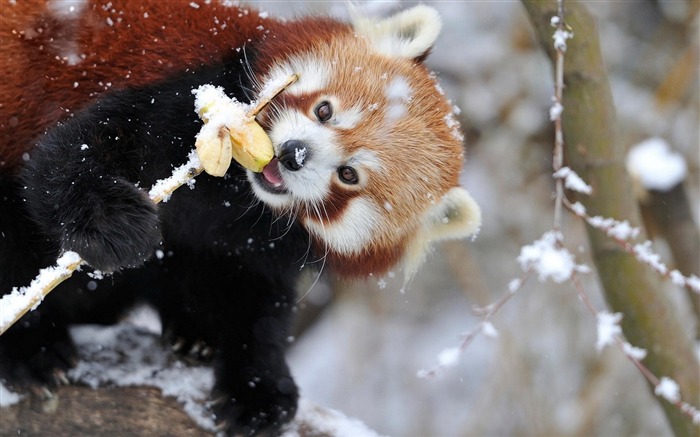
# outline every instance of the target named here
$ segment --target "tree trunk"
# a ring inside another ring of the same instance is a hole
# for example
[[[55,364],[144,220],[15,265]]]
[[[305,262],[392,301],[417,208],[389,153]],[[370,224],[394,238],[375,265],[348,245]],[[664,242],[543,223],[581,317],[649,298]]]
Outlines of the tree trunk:
[[[601,55],[596,26],[593,18],[582,4],[568,0],[566,7],[565,21],[572,28],[575,35],[569,42],[565,60],[564,79],[565,86],[562,118],[566,157],[569,166],[593,187],[594,192],[591,196],[580,199],[590,214],[630,221],[633,226],[640,226],[641,222],[630,179],[624,168],[625,150],[618,140],[614,106],[606,72]],[[680,386],[682,399],[697,407],[700,393],[700,370],[689,338],[660,286],[659,276],[629,255],[600,231],[588,226],[587,230],[593,258],[606,299],[612,310],[625,314],[621,325],[626,338],[634,345],[646,349],[648,354],[643,363],[658,377],[666,376],[674,379]],[[541,0],[522,0],[538,38],[553,61],[556,55],[553,47],[551,17],[557,14],[557,1]],[[697,436],[697,426],[675,406],[658,397],[676,436]]]

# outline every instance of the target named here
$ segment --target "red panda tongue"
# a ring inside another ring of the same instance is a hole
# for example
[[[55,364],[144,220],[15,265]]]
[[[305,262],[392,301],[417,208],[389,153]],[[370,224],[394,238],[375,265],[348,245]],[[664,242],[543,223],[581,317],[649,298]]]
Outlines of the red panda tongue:
[[[263,175],[267,182],[277,188],[282,187],[283,183],[279,169],[279,160],[275,156],[268,165],[263,168]]]

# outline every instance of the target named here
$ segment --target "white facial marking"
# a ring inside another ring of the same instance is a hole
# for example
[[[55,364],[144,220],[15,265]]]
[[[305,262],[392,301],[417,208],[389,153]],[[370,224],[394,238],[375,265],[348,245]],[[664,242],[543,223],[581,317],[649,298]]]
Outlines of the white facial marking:
[[[351,157],[348,161],[348,165],[355,167],[361,166],[362,167],[366,167],[378,172],[383,169],[382,161],[381,160],[376,153],[370,150],[360,150]]]
[[[346,110],[341,110],[337,112],[332,121],[331,124],[334,127],[345,130],[353,129],[362,122],[363,116],[362,109],[355,107],[353,107]]]
[[[403,77],[400,76],[395,78],[386,86],[385,91],[386,96],[389,101],[386,116],[388,122],[394,121],[404,116],[408,111],[406,104],[412,99],[412,90],[407,80]]]
[[[335,133],[332,129],[310,119],[303,113],[295,109],[286,109],[277,114],[274,119],[269,135],[273,145],[277,148],[288,140],[298,140],[304,142],[307,147],[295,151],[295,158],[303,161],[303,165],[298,171],[291,171],[281,168],[280,172],[288,194],[270,193],[258,186],[253,177],[248,177],[253,183],[254,193],[262,200],[274,207],[282,208],[291,206],[295,200],[306,203],[319,204],[325,199],[330,191],[331,179],[335,174],[339,161],[340,152]]]
[[[284,62],[272,67],[267,77],[262,83],[266,83],[279,77],[287,77],[292,74],[299,74],[299,79],[287,88],[285,91],[294,95],[298,95],[316,92],[325,89],[332,77],[332,72],[328,62],[309,55],[300,55],[289,58]]]
[[[373,238],[374,231],[381,222],[382,215],[370,200],[358,197],[350,201],[343,213],[341,219],[332,223],[320,223],[314,220],[306,219],[305,224],[308,230],[327,243],[335,251],[346,254],[357,254],[362,252]]]

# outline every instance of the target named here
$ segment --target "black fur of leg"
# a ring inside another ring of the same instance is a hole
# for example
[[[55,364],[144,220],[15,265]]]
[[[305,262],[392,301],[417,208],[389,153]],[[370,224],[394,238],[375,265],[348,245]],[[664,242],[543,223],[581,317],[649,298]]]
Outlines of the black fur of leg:
[[[111,158],[109,154],[129,147],[129,138],[120,138],[119,133],[123,128],[119,126],[105,126],[84,116],[72,124],[59,127],[46,136],[33,152],[22,175],[25,188],[23,194],[26,198],[28,211],[50,239],[59,242],[62,250],[71,250],[77,252],[94,268],[105,271],[113,271],[123,267],[136,267],[149,258],[161,240],[156,206],[145,193],[125,178],[131,172],[127,160]]]
[[[298,392],[285,360],[284,355],[291,334],[290,323],[295,294],[294,290],[298,269],[288,262],[286,268],[279,266],[277,272],[265,271],[265,262],[271,258],[259,253],[250,253],[243,256],[211,253],[193,253],[184,247],[172,247],[172,255],[165,260],[165,274],[168,293],[162,305],[164,328],[178,337],[189,339],[188,343],[200,338],[213,349],[216,380],[212,397],[219,401],[215,407],[216,418],[233,435],[257,435],[262,432],[276,433],[281,426],[293,418],[297,408]],[[277,240],[279,253],[290,253],[283,241]],[[249,249],[254,252],[261,247]]]

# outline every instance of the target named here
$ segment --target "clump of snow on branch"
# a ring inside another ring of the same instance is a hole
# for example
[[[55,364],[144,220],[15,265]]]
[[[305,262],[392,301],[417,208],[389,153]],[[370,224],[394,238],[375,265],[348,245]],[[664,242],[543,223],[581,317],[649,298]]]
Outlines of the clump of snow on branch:
[[[482,323],[482,331],[486,337],[492,338],[496,338],[499,334],[498,331],[491,322],[486,321]]]
[[[573,191],[591,195],[592,191],[591,186],[585,183],[582,178],[579,177],[577,173],[576,173],[568,167],[563,167],[555,172],[553,176],[564,180],[565,187]]]
[[[251,106],[228,97],[222,87],[206,84],[193,89],[192,93],[195,97],[195,112],[207,122],[202,127],[196,138],[202,138],[202,139],[218,137],[221,126],[226,126],[233,130],[242,131],[244,123],[247,117],[246,115]]]
[[[640,228],[631,226],[628,221],[620,221],[610,218],[606,218],[599,216],[595,216],[593,217],[588,217],[587,222],[592,226],[605,232],[609,236],[621,241],[626,241],[638,237],[641,231]]]
[[[621,328],[619,324],[623,316],[621,313],[610,313],[606,311],[601,311],[597,313],[597,338],[596,347],[599,352],[606,346],[614,343],[616,337],[622,334]]]
[[[610,218],[598,216],[591,217],[587,215],[586,209],[581,203],[577,202],[573,204],[568,204],[568,208],[576,215],[586,220],[588,224],[604,232],[608,235],[622,244],[624,249],[634,256],[637,260],[647,265],[659,274],[669,277],[673,283],[679,286],[687,287],[696,293],[700,293],[700,279],[695,275],[686,276],[677,270],[671,270],[661,261],[661,257],[652,250],[652,241],[647,241],[633,245],[627,241],[637,238],[641,233],[641,229],[630,225],[628,221],[620,221]]]
[[[563,28],[557,28],[553,35],[554,47],[557,51],[566,52],[567,48],[567,40],[573,38],[574,34],[570,31]],[[559,17],[552,17],[551,23],[556,26],[560,26],[560,21]]]
[[[443,350],[438,356],[438,362],[440,366],[447,367],[451,367],[457,364],[459,360],[460,355],[460,351],[458,347],[454,347],[452,348],[448,348]]]
[[[171,193],[182,185],[187,184],[190,189],[193,189],[195,181],[193,178],[197,169],[201,167],[196,151],[192,150],[188,156],[188,161],[184,164],[174,169],[172,175],[167,178],[158,180],[153,186],[148,193],[150,198],[155,200],[157,199],[165,203],[170,199]]]
[[[560,246],[559,242],[562,237],[560,233],[553,231],[548,231],[538,240],[529,245],[523,246],[517,260],[524,271],[533,270],[537,273],[540,281],[544,281],[550,279],[558,283],[564,282],[570,279],[574,272],[580,272],[584,273],[589,271],[589,267],[582,265],[577,265],[574,256],[565,248]]]
[[[668,377],[662,377],[659,381],[654,390],[654,393],[658,396],[662,397],[672,403],[676,403],[680,401],[680,389],[678,384],[672,379]]]
[[[549,115],[550,121],[554,121],[558,120],[563,112],[564,108],[562,104],[558,101],[554,99],[555,100],[551,107],[550,106]]]
[[[627,342],[623,342],[622,346],[624,354],[632,359],[637,361],[641,361],[646,357],[647,353],[645,349],[634,346]]]
[[[685,179],[687,172],[687,165],[682,155],[673,151],[666,141],[658,137],[654,137],[641,142],[631,148],[628,153],[626,163],[628,172],[640,182],[644,188],[651,190],[668,191]]]

